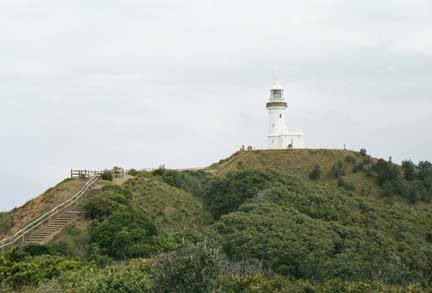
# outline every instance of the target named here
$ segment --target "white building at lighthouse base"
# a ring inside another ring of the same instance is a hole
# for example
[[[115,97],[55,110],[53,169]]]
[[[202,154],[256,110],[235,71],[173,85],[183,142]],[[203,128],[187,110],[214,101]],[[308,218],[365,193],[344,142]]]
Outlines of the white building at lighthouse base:
[[[299,148],[304,148],[304,132],[300,130],[296,131],[287,131],[278,135],[269,135],[268,138],[268,148],[271,149],[276,149]]]

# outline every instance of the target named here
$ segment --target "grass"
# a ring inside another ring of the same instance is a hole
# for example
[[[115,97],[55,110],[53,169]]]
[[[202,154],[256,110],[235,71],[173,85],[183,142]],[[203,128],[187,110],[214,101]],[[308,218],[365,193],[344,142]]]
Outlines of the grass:
[[[55,186],[49,189],[37,197],[27,202],[22,206],[14,209],[6,213],[2,213],[0,216],[0,224],[3,229],[0,228],[0,239],[16,232],[29,223],[72,196],[84,185],[85,181],[84,179],[66,179]]]
[[[154,178],[141,173],[136,177],[125,182],[124,186],[133,193],[132,201],[133,205],[143,210],[159,225],[168,231],[172,232],[189,231],[198,230],[205,225],[210,222],[210,216],[198,199],[190,194],[180,189],[168,185]]]
[[[347,157],[353,157],[359,162],[364,158],[357,152],[346,150],[314,149],[293,149],[291,150],[261,150],[241,152],[237,152],[228,158],[223,160],[208,167],[206,171],[210,172],[217,175],[222,175],[234,170],[245,169],[274,169],[288,175],[295,176],[302,181],[309,180],[309,174],[315,165],[319,165],[321,169],[321,178],[316,182],[321,184],[336,185],[337,180],[328,175],[335,162],[342,161],[346,172],[344,179],[353,183],[358,191],[362,190],[365,195],[373,195],[377,196],[381,194],[381,189],[377,186],[373,177],[368,177],[362,172],[355,173],[352,171],[354,164],[346,160]]]

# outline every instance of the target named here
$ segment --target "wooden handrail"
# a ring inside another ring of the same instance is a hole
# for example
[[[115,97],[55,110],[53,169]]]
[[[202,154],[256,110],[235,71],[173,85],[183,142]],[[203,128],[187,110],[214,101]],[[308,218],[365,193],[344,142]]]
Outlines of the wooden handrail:
[[[58,205],[35,220],[14,234],[4,239],[0,240],[0,249],[4,254],[5,248],[10,246],[16,243],[21,238],[24,243],[25,236],[43,224],[48,221],[57,214],[70,206],[82,197],[86,192],[98,179],[100,175],[95,175],[88,180],[81,188],[77,193],[70,198],[64,202]]]

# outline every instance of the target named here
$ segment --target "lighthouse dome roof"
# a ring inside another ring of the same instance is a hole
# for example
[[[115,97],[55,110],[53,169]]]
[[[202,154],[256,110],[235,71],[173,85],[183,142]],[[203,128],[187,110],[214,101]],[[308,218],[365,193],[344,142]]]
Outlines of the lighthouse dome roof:
[[[270,89],[273,90],[284,90],[284,89],[280,84],[278,81],[275,81],[273,84],[272,88]]]

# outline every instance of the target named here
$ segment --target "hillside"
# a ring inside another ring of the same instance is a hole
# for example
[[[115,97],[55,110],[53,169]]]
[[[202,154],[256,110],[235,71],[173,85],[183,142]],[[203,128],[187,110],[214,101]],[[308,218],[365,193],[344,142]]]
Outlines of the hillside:
[[[9,212],[0,213],[0,238],[1,238],[14,233],[52,208],[63,202],[77,192],[84,184],[86,180],[80,179],[73,180],[71,179],[66,179],[50,189],[49,189],[42,194],[27,202],[23,206],[14,209]]]
[[[100,194],[88,202],[86,215],[68,227],[46,246],[19,248],[0,261],[0,276],[4,276],[3,287],[15,290],[26,287],[32,290],[79,292],[99,292],[105,288],[130,292],[395,292],[427,292],[432,280],[432,219],[431,215],[432,181],[432,164],[423,161],[417,165],[407,162],[400,166],[388,161],[372,158],[365,153],[339,150],[262,150],[237,153],[200,171],[157,170],[152,172],[130,172],[130,179],[125,182],[107,183]],[[21,279],[22,275],[32,276],[43,267],[37,278]]]

